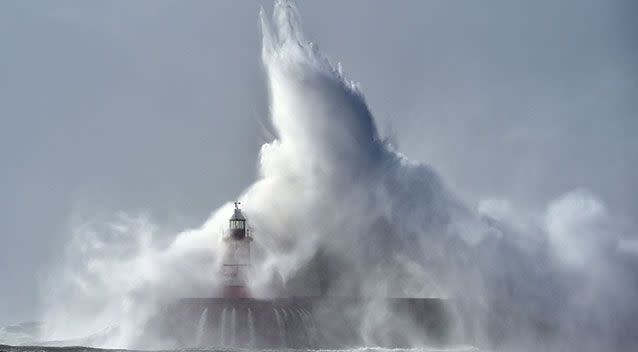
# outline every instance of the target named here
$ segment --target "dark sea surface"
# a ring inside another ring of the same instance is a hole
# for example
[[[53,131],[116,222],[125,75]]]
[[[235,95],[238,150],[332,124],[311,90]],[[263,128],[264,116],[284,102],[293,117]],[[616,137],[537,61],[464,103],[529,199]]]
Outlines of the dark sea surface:
[[[447,348],[429,348],[425,347],[404,349],[406,348],[396,348],[362,347],[358,348],[334,350],[316,349],[249,349],[212,347],[210,348],[195,348],[171,350],[153,350],[156,351],[175,351],[186,352],[191,351],[195,352],[202,351],[218,352],[238,351],[253,352],[290,351],[319,352],[470,352],[479,351],[479,349],[469,346],[456,346]],[[99,351],[118,352],[134,352],[142,350],[113,349],[107,349],[77,346],[53,347],[55,346],[22,346],[0,345],[0,351],[7,352],[95,352]]]

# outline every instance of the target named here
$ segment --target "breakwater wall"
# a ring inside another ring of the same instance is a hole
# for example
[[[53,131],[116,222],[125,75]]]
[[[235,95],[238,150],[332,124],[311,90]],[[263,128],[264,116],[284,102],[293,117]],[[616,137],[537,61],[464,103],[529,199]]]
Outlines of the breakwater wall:
[[[454,338],[454,316],[445,300],[429,298],[392,298],[376,299],[333,297],[312,297],[308,298],[250,299],[196,298],[182,299],[167,306],[149,322],[145,330],[156,339],[170,342],[176,347],[208,347],[213,346],[275,348],[339,348],[373,344],[380,346],[413,346],[420,343],[431,345],[447,343]]]

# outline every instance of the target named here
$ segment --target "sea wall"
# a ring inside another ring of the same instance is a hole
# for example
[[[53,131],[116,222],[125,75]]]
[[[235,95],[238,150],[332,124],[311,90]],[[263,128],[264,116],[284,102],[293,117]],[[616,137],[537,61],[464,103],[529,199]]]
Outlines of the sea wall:
[[[264,300],[250,299],[194,298],[183,299],[168,305],[147,324],[144,335],[140,340],[141,347],[154,340],[162,345],[171,345],[177,348],[223,346],[229,347],[290,348],[337,348],[367,345],[394,347],[406,347],[420,344],[443,345],[454,339],[454,315],[449,304],[440,299],[417,299],[413,298],[375,299],[333,297],[287,298]]]

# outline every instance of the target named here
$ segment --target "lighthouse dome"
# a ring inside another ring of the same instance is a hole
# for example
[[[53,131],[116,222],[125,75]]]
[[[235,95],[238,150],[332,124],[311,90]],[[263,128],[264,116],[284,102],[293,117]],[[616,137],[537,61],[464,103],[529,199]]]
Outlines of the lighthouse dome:
[[[233,215],[231,216],[230,220],[244,220],[245,222],[245,218],[244,216],[239,208],[235,208],[234,211]]]
[[[229,220],[229,228],[230,238],[237,240],[243,240],[246,236],[246,220],[244,216],[239,208],[239,202],[235,202],[235,208],[233,214]]]

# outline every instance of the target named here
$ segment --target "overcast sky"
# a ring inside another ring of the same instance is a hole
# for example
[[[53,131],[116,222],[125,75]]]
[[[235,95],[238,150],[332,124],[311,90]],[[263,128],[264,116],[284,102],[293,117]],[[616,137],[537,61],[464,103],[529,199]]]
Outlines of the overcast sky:
[[[37,318],[38,283],[61,258],[74,214],[100,214],[120,211],[150,213],[162,226],[179,229],[200,224],[221,203],[233,198],[255,179],[259,146],[273,137],[268,133],[267,98],[260,58],[259,1],[28,1],[0,1],[0,324]],[[451,189],[472,206],[487,198],[503,198],[524,209],[542,208],[551,199],[576,188],[588,188],[632,228],[638,213],[638,26],[636,1],[440,1],[305,1],[299,5],[307,34],[335,61],[341,62],[348,77],[359,82],[382,132],[409,158],[432,165]]]

